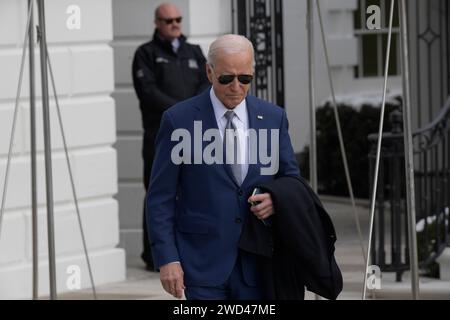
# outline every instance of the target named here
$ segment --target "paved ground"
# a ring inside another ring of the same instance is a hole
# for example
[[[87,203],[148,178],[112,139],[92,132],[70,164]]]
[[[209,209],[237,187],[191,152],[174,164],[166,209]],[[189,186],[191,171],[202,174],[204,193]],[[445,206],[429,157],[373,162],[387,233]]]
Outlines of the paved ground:
[[[336,198],[324,198],[324,204],[330,214],[335,225],[338,239],[336,247],[336,257],[344,278],[344,287],[339,299],[350,300],[360,300],[362,296],[363,282],[363,276],[365,267],[360,243],[357,235],[353,211],[349,203]],[[139,262],[128,267],[127,274],[127,281],[103,286],[97,288],[98,299],[155,299],[160,300],[173,299],[164,292],[159,281],[159,274],[145,271]],[[394,275],[385,273],[382,278],[382,289],[376,292],[376,299],[410,299],[410,285],[408,273],[404,275],[404,281],[400,283],[394,282]],[[421,299],[450,299],[450,283],[421,277]],[[363,238],[367,244],[369,220],[369,210],[366,203],[359,203],[357,210],[363,231]],[[92,290],[83,290],[76,292],[58,295],[60,299],[92,299]],[[307,292],[306,299],[316,299],[313,294]],[[368,293],[368,298],[373,298],[372,293]]]
[[[365,266],[360,243],[357,235],[354,216],[352,208],[349,204],[338,199],[329,198],[323,203],[330,214],[335,225],[338,239],[336,246],[336,257],[344,278],[344,287],[339,299],[356,299],[360,300],[362,298],[363,284]],[[404,273],[402,282],[395,282],[395,273],[382,273],[381,290],[367,293],[367,298],[386,299],[411,299],[411,282],[409,273]],[[420,299],[450,299],[450,282],[443,281],[424,277],[420,277]],[[358,206],[357,209],[362,229],[363,237],[367,248],[369,222],[369,213],[368,202]]]
[[[143,266],[130,266],[127,270],[127,280],[123,282],[105,285],[97,288],[97,299],[118,300],[169,300],[175,299],[164,292],[159,280],[159,273],[149,272],[144,269]],[[57,297],[60,299],[93,299],[92,290],[83,290],[65,294],[61,294]]]

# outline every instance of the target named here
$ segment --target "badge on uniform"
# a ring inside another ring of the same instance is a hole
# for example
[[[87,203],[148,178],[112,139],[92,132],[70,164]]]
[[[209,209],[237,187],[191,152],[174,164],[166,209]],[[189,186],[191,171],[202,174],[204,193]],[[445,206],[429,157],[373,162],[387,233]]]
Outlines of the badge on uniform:
[[[170,62],[166,59],[162,57],[157,57],[156,59],[156,63],[168,63]]]
[[[189,66],[189,68],[194,69],[198,69],[199,67],[196,60],[194,59],[190,59],[188,60]]]

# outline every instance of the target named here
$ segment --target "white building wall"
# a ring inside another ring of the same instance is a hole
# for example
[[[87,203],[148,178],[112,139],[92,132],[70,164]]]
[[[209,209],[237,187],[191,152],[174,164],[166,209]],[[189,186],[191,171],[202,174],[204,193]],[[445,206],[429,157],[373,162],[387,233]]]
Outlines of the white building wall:
[[[145,192],[142,180],[143,168],[141,155],[142,141],[142,128],[139,104],[132,85],[131,70],[134,53],[139,45],[150,40],[154,31],[154,9],[164,1],[146,0],[136,0],[132,1],[114,0],[113,5],[114,37],[113,45],[114,51],[114,61],[116,73],[114,98],[117,106],[117,134],[118,138],[115,147],[118,153],[119,190],[118,195],[120,218],[120,238],[121,246],[126,249],[128,264],[142,264],[139,257],[142,251],[142,221],[143,203]],[[171,2],[178,6],[183,16],[183,32],[191,43],[200,44],[206,56],[209,44],[219,35],[231,32],[231,0],[179,0]]]
[[[112,145],[116,142],[115,103],[110,95],[114,87],[113,51],[108,44],[112,39],[112,8],[110,0],[46,0],[47,38],[59,99],[86,239],[93,269],[95,285],[124,280],[125,276],[125,257],[124,250],[116,248],[119,242],[118,202],[112,197],[117,193],[117,167],[116,152]],[[26,64],[14,146],[14,155],[11,167],[7,200],[0,242],[0,299],[30,298],[32,291],[32,266],[30,170],[29,87],[28,68]],[[69,265],[78,265],[81,269],[81,287],[88,287],[90,283],[64,155],[62,141],[54,103],[52,98],[51,106],[53,169],[57,281],[58,292],[67,291],[66,282],[69,276],[66,272]],[[3,189],[12,121],[27,14],[27,0],[0,0],[0,118],[0,195]],[[38,163],[39,239],[39,283],[40,295],[48,295],[48,276],[45,189],[40,76],[38,46],[36,52],[37,131]],[[81,8],[81,30],[70,30],[66,28],[67,7],[74,4]]]

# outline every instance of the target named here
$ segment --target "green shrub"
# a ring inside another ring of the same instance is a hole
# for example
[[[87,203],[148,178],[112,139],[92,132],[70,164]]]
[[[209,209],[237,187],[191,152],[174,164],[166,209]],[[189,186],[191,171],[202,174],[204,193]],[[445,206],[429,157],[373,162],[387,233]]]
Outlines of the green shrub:
[[[339,114],[345,147],[347,152],[347,158],[355,197],[362,198],[369,198],[370,183],[369,182],[369,160],[368,156],[371,146],[368,139],[369,134],[378,132],[380,112],[380,108],[368,105],[363,105],[359,110],[347,105],[342,104],[338,106]],[[339,143],[333,108],[328,102],[326,105],[318,108],[316,113],[317,125],[317,159],[318,185],[319,193],[340,196],[348,196],[348,191]],[[302,174],[308,178],[309,174],[309,148],[307,145],[298,157]],[[388,120],[388,115],[398,106],[386,104],[384,132],[390,131],[391,126]]]

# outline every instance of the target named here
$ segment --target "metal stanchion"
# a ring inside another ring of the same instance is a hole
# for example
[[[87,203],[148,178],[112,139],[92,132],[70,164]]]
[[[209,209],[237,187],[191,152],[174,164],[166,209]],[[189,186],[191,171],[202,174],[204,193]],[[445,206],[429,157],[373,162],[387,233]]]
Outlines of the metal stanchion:
[[[384,73],[384,80],[383,93],[382,104],[380,113],[380,117],[377,148],[375,170],[373,187],[372,192],[371,205],[370,216],[369,239],[368,248],[365,271],[364,274],[363,293],[362,298],[364,301],[366,297],[367,283],[367,273],[368,273],[371,249],[375,210],[376,197],[378,184],[379,169],[380,165],[381,151],[383,134],[384,120],[386,101],[387,85],[389,68],[390,56],[392,34],[392,30],[395,0],[392,0],[390,9],[389,28],[387,44],[386,57],[386,61]]]
[[[15,134],[15,130],[17,122],[17,118],[19,109],[19,103],[23,80],[23,73],[24,69],[28,37],[32,8],[31,6],[28,10],[27,22],[24,43],[22,50],[22,55],[20,67],[18,86],[16,95],[12,126],[11,135],[8,153],[6,168],[5,177],[3,187],[2,197],[0,209],[0,241],[1,239],[3,218],[6,204],[6,200],[8,188],[9,174],[11,162],[13,151]]]
[[[401,35],[401,45],[403,92],[403,111],[404,133],[405,155],[406,183],[408,218],[408,228],[409,254],[411,273],[412,299],[419,299],[419,286],[418,257],[416,227],[415,196],[414,169],[412,131],[410,96],[409,57],[408,42],[407,23],[406,4],[405,0],[399,0],[400,29]]]
[[[307,0],[307,20],[308,42],[308,64],[309,86],[310,117],[310,140],[309,161],[310,183],[313,190],[317,193],[317,153],[316,130],[316,110],[315,87],[315,70],[314,47],[314,0]]]
[[[44,0],[38,0],[39,26],[40,61],[41,69],[42,102],[43,106],[43,117],[45,164],[46,178],[46,191],[47,213],[48,242],[50,289],[50,298],[53,300],[57,299],[56,284],[55,242],[54,239],[54,209],[53,190],[51,148],[50,116],[49,109],[48,79],[47,66],[46,34]]]
[[[67,144],[56,89],[55,81],[48,52],[46,37],[44,0],[37,0],[38,4],[39,25],[37,36],[40,47],[40,58],[44,131],[44,144],[46,180],[47,220],[48,238],[50,299],[57,299],[54,225],[54,213],[52,174],[51,143],[48,83],[48,70],[49,68],[58,116],[70,179],[82,241],[94,297],[97,298],[92,269],[88,253],[87,245],[82,224],[73,175],[70,163]],[[7,194],[10,168],[12,157],[22,84],[27,45],[30,53],[29,59],[30,69],[30,105],[31,163],[32,217],[33,278],[33,290],[32,295],[33,299],[38,299],[38,243],[37,190],[36,149],[36,111],[34,41],[33,0],[28,0],[28,15],[19,76],[19,81],[16,98],[8,157],[0,212],[0,237],[1,239],[2,224]]]
[[[87,247],[87,244],[82,224],[81,215],[75,185],[72,168],[69,157],[68,146],[64,129],[61,111],[57,94],[54,75],[52,66],[48,52],[48,48],[46,43],[46,45],[48,64],[52,86],[57,112],[61,133],[64,149],[67,166],[70,179],[73,198],[76,210],[77,216],[83,247],[87,265],[91,284],[93,292],[93,296],[96,301],[97,295],[94,281],[92,269]]]
[[[362,252],[363,260],[366,261],[366,252],[362,235],[357,208],[356,209],[356,205],[348,163],[347,158],[345,145],[344,143],[339,114],[337,106],[336,98],[333,81],[332,82],[331,67],[327,43],[324,28],[321,11],[320,1],[316,0],[317,10],[318,14],[324,52],[328,74],[328,78],[329,82],[332,99],[332,103],[334,112],[339,142],[344,170],[348,189],[352,206],[356,227]]]
[[[36,165],[36,118],[35,114],[36,108],[35,100],[36,96],[35,91],[35,73],[34,26],[34,13],[33,6],[34,0],[28,0],[28,6],[31,11],[29,30],[29,59],[30,81],[30,135],[31,169],[31,186],[32,208],[32,249],[33,287],[33,291],[32,296],[34,301],[38,299],[38,240],[37,195],[37,183],[36,178],[37,174]]]
[[[310,139],[309,162],[310,183],[312,189],[316,194],[318,190],[317,177],[317,154],[316,131],[316,110],[315,87],[315,70],[314,47],[314,0],[307,0],[307,11],[308,55],[308,65],[309,87],[310,116]],[[320,296],[315,293],[315,300],[320,300]]]

